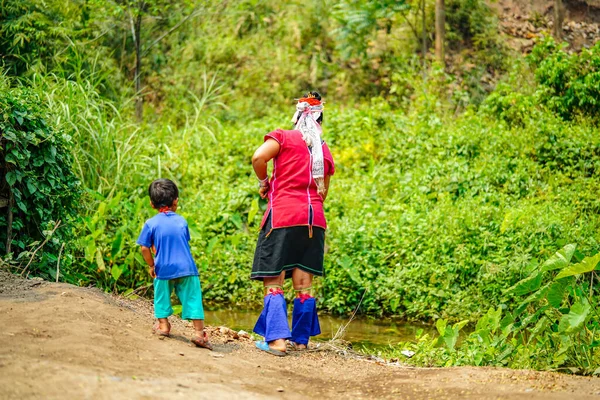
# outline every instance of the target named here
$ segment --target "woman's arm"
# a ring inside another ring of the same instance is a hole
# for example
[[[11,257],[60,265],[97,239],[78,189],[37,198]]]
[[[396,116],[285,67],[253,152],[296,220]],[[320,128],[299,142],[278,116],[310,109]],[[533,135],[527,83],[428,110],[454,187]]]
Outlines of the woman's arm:
[[[275,139],[267,139],[255,152],[252,158],[252,165],[257,177],[261,183],[259,191],[261,198],[266,198],[269,187],[268,181],[265,180],[268,176],[267,169],[267,163],[278,154],[280,149],[280,145]]]

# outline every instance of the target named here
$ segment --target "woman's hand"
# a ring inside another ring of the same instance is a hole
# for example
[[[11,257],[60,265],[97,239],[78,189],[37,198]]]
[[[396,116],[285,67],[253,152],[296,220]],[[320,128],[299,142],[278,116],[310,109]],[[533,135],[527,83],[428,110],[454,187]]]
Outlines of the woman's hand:
[[[265,183],[260,185],[259,190],[259,194],[262,199],[263,199],[267,198],[269,190],[269,186],[268,182]]]

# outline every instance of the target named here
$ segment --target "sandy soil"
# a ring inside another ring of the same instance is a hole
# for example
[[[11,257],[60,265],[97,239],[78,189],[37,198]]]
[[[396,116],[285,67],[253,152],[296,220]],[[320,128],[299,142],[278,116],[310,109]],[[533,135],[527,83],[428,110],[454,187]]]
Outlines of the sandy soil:
[[[597,399],[600,395],[600,379],[557,374],[486,368],[423,369],[385,365],[324,352],[296,353],[284,358],[278,358],[255,350],[250,339],[235,339],[228,333],[213,329],[215,352],[191,347],[188,342],[192,329],[181,321],[174,321],[175,337],[162,340],[151,334],[152,317],[150,304],[143,301],[131,301],[107,295],[97,290],[32,280],[21,280],[0,270],[0,399],[157,399],[178,397],[242,399],[269,398],[301,399],[316,398],[473,399]]]

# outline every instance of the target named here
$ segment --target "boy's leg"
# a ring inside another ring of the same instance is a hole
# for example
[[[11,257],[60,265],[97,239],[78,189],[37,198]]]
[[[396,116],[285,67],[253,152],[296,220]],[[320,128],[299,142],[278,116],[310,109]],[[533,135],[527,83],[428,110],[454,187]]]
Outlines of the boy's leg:
[[[202,302],[202,296],[200,282],[198,276],[188,276],[176,280],[175,288],[176,293],[182,304],[182,319],[192,320],[194,325],[195,335],[190,341],[197,346],[212,350],[212,347],[208,340],[208,336],[204,330],[204,312]]]
[[[175,286],[175,290],[178,297],[182,304],[182,319],[193,321],[195,331],[197,336],[202,337],[204,336],[204,313],[202,301],[202,295],[200,282],[198,276],[189,276],[177,279]]]
[[[170,294],[173,288],[171,281],[159,279],[155,278],[154,281],[154,313],[159,322],[159,326],[158,327],[161,332],[170,333],[170,326],[167,318],[174,313],[171,305]]]

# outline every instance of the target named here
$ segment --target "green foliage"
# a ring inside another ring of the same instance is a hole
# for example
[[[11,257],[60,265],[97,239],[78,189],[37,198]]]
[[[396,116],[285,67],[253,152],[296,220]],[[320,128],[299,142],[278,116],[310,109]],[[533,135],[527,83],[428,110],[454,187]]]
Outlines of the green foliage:
[[[35,68],[47,63],[52,62],[52,58],[58,50],[66,45],[64,37],[72,32],[74,26],[65,26],[65,15],[63,6],[56,2],[51,3],[26,0],[3,0],[0,9],[0,53],[6,56],[2,57],[4,66],[11,72],[17,75],[24,73],[28,68]],[[76,19],[68,21],[76,24]],[[67,8],[72,4],[67,1]]]
[[[578,115],[584,115],[595,119],[600,108],[600,43],[588,49],[584,49],[579,53],[570,54],[565,50],[566,44],[558,45],[550,36],[536,46],[529,57],[530,64],[536,66],[535,77],[540,86],[537,94],[539,101],[566,119],[571,119]]]
[[[27,147],[17,136],[3,149],[9,169],[5,180],[19,191],[17,231],[18,264],[31,257],[42,239],[49,238],[48,251],[35,261],[33,272],[51,279],[64,233],[48,236],[55,220],[68,221],[71,210],[80,216],[70,227],[61,275],[64,280],[131,295],[151,294],[151,281],[135,241],[144,221],[153,215],[145,192],[149,182],[159,177],[171,178],[180,186],[180,212],[190,223],[192,252],[200,271],[205,302],[250,308],[260,306],[262,286],[248,279],[261,216],[267,204],[258,197],[249,159],[267,131],[288,127],[294,98],[309,87],[320,90],[328,100],[323,131],[337,164],[326,206],[328,220],[326,277],[315,282],[321,311],[347,315],[361,303],[360,313],[435,321],[439,337],[419,336],[415,363],[434,365],[470,364],[546,368],[576,368],[587,373],[597,360],[597,295],[593,287],[600,248],[600,202],[597,197],[600,145],[596,116],[598,47],[571,55],[550,41],[543,41],[526,61],[508,58],[491,9],[482,0],[447,1],[448,60],[445,68],[420,57],[422,33],[430,46],[433,38],[433,1],[421,12],[416,1],[262,1],[167,2],[101,1],[46,1],[47,6],[7,0],[2,11],[0,49],[9,72],[22,80],[0,88],[2,131],[31,139]],[[131,122],[135,51],[130,16],[140,14],[147,123]],[[463,333],[466,321],[478,321],[473,332]],[[43,192],[51,177],[59,192]],[[510,71],[495,89],[491,85],[504,71]],[[75,173],[84,192],[78,203]]]
[[[398,348],[410,347],[416,354],[409,362],[419,365],[475,365],[508,366],[514,368],[526,368],[565,370],[576,373],[588,374],[597,373],[597,366],[600,361],[600,352],[597,345],[600,338],[598,331],[600,320],[598,303],[599,299],[595,281],[598,277],[595,271],[600,253],[574,264],[570,261],[575,249],[575,245],[567,245],[539,268],[534,268],[529,275],[514,287],[525,288],[532,277],[548,272],[539,286],[521,294],[533,293],[518,306],[504,311],[502,307],[492,308],[478,320],[474,329],[470,332],[455,346],[462,324],[457,324],[451,329],[443,318],[436,322],[440,336],[435,340],[421,334],[416,344],[400,344]],[[512,288],[507,293],[516,291]]]
[[[11,205],[14,215],[12,225],[12,249],[20,253],[47,235],[46,231],[52,229],[56,221],[62,220],[63,224],[68,224],[76,210],[75,205],[79,196],[79,183],[72,170],[71,137],[50,124],[49,110],[36,93],[24,87],[9,87],[9,79],[3,78],[0,81],[0,131],[2,135],[1,165],[2,171],[2,179],[0,183],[3,197],[8,199],[11,195],[15,203]],[[48,246],[49,256],[37,264],[37,273],[50,276],[48,263],[55,261],[60,239],[67,239],[63,227]],[[0,247],[5,253],[7,236],[7,213],[0,215]]]

